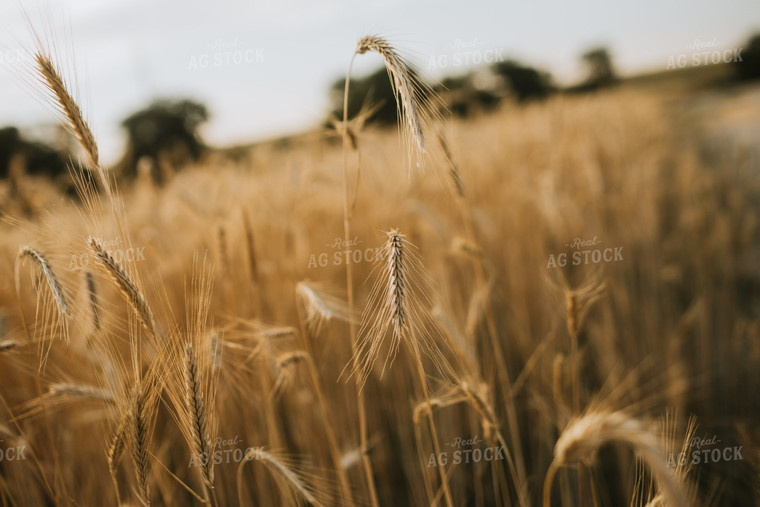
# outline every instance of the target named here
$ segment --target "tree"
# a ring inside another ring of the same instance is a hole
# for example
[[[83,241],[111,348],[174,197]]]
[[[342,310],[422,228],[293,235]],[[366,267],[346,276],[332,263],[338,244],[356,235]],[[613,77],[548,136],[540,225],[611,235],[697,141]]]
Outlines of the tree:
[[[741,61],[736,59],[733,63],[738,79],[743,80],[755,79],[760,78],[760,33],[752,35],[747,44],[740,53]]]
[[[585,82],[588,87],[592,89],[607,87],[615,83],[617,79],[614,69],[609,51],[603,47],[598,47],[585,52],[581,57],[588,70],[587,78]]]
[[[10,171],[10,162],[13,155],[17,152],[21,142],[19,131],[14,127],[10,126],[8,127],[0,128],[0,178],[8,178]]]
[[[504,79],[511,92],[519,102],[535,99],[541,100],[549,96],[553,89],[551,78],[547,73],[541,72],[534,68],[525,66],[513,61],[496,62],[492,67],[493,72]]]
[[[204,144],[198,132],[199,127],[210,118],[208,111],[204,105],[188,99],[172,100],[156,100],[150,106],[131,115],[122,122],[122,127],[128,132],[128,151],[118,165],[121,173],[130,177],[136,177],[138,162],[146,156],[151,160],[153,168],[152,175],[155,181],[160,184],[164,181],[166,167],[160,166],[171,165],[170,169],[174,170],[190,161],[195,161],[199,159],[204,150]]]

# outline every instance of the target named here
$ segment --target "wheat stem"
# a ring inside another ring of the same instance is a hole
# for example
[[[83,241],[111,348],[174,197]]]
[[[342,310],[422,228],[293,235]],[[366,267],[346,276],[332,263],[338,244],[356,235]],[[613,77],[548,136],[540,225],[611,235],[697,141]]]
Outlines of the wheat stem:
[[[364,471],[372,507],[379,507],[379,504],[368,444],[365,400],[360,379],[355,376],[355,383],[357,395],[357,407],[359,419],[360,446]],[[343,156],[343,209],[344,241],[350,241],[350,219],[348,173],[348,151],[347,146],[348,142],[347,115],[350,78],[352,66],[356,53],[354,53],[347,71],[344,90],[343,115],[343,140],[342,144]],[[347,299],[349,314],[353,316],[354,308],[354,301],[352,271],[352,263],[348,262],[345,265],[346,275]],[[356,329],[353,319],[349,319],[349,330],[352,352],[354,359],[354,369],[358,366]]]

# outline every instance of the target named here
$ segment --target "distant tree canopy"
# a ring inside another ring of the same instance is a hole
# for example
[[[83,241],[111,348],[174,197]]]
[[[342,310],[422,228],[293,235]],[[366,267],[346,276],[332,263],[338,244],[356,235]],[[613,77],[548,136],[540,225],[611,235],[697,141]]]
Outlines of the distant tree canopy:
[[[55,178],[67,173],[66,161],[63,155],[50,146],[39,142],[25,140],[15,126],[0,128],[0,177],[6,178],[10,175],[11,159],[15,156],[23,156],[23,162],[24,173],[30,175],[42,175]]]
[[[0,178],[6,178],[9,176],[11,167],[11,160],[13,156],[19,149],[21,141],[19,132],[17,128],[10,126],[8,127],[0,128]]]
[[[740,53],[742,61],[736,61],[733,63],[736,73],[738,79],[745,80],[760,78],[760,33],[752,36],[749,40],[746,45]]]
[[[502,97],[500,93],[491,87],[486,87],[478,86],[473,73],[462,76],[445,78],[439,85],[435,87],[436,92],[440,95],[451,113],[457,116],[466,117],[481,111],[487,111],[492,109],[498,104]]]
[[[488,68],[474,71],[462,76],[448,77],[434,87],[434,91],[440,95],[444,103],[454,115],[467,116],[479,111],[488,111],[497,105],[502,99],[509,97],[521,102],[533,99],[544,99],[555,90],[550,75],[514,61],[507,61],[494,64]],[[365,103],[379,106],[372,117],[373,121],[382,125],[394,125],[397,121],[396,99],[387,72],[384,67],[363,78],[352,78],[349,87],[348,118],[356,117]],[[330,89],[330,113],[335,119],[342,120],[345,79],[341,78],[334,81]],[[412,73],[420,79],[417,73],[411,68]]]
[[[618,82],[618,79],[609,50],[604,47],[597,47],[589,50],[580,55],[580,59],[586,68],[586,77],[583,82],[577,85],[567,88],[567,91],[573,93],[584,93],[593,91],[611,86]]]
[[[451,112],[456,115],[465,117],[480,111],[489,111],[499,104],[501,100],[508,98],[518,102],[543,99],[547,97],[555,90],[552,84],[550,75],[513,61],[497,62],[488,68],[474,71],[462,76],[445,78],[435,89],[442,97]]]
[[[58,188],[70,196],[76,197],[77,193],[74,180],[69,170],[72,166],[78,169],[82,180],[94,186],[92,175],[81,166],[70,151],[66,147],[56,146],[43,142],[27,139],[15,126],[0,127],[0,178],[9,180],[11,195],[16,195],[19,188],[19,182],[26,176],[39,176],[48,178],[57,184]]]
[[[149,157],[155,166],[168,163],[174,168],[191,161],[197,160],[203,152],[204,144],[198,132],[199,127],[210,118],[208,111],[204,105],[189,99],[169,100],[155,100],[150,106],[131,115],[122,122],[122,127],[128,132],[128,150],[119,165],[121,172],[128,176],[136,176],[138,162],[144,157]],[[153,178],[160,183],[162,179],[162,171],[154,170]]]
[[[609,86],[615,83],[617,79],[612,62],[612,58],[607,48],[599,47],[584,52],[581,57],[588,69],[586,83],[591,86],[598,88]]]
[[[491,68],[494,73],[504,79],[507,85],[514,96],[519,102],[534,99],[540,100],[548,97],[554,90],[552,83],[551,77],[548,73],[542,72],[534,68],[525,66],[514,61],[496,62]]]

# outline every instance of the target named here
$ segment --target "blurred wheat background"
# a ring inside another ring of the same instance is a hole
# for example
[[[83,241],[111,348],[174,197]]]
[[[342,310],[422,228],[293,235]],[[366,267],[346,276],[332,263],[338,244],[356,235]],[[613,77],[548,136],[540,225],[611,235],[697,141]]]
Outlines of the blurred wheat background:
[[[355,53],[380,52],[401,109],[398,129],[367,125],[372,104],[352,95],[346,118],[305,135],[228,150],[208,150],[180,168],[166,155],[117,172],[100,166],[95,141],[76,102],[55,79],[59,64],[38,47],[34,71],[61,118],[84,146],[85,157],[70,165],[67,194],[49,178],[24,173],[24,158],[11,158],[3,185],[0,284],[0,496],[4,505],[380,505],[747,506],[760,504],[760,407],[754,397],[760,385],[760,165],[757,148],[760,96],[756,81],[716,89],[728,70],[706,70],[712,87],[695,86],[694,74],[634,80],[525,103],[504,99],[488,111],[462,117],[447,115],[396,57],[392,40],[362,39]],[[573,253],[600,250],[577,264]]]

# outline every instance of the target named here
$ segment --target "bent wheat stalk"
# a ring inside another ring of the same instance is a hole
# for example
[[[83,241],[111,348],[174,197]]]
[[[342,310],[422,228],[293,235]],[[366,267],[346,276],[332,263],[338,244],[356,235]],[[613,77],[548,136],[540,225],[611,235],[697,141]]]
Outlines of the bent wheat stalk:
[[[47,260],[41,253],[29,246],[23,246],[17,254],[14,272],[14,278],[18,303],[23,318],[23,310],[20,305],[20,266],[26,258],[30,258],[39,268],[42,276],[47,282],[56,308],[55,315],[51,314],[47,301],[39,292],[39,283],[35,284],[38,300],[38,306],[36,310],[35,320],[37,320],[37,314],[40,310],[39,302],[42,301],[43,326],[42,334],[55,336],[56,329],[60,329],[67,343],[69,339],[68,330],[68,320],[72,314],[61,285],[58,279]],[[52,346],[51,340],[47,347],[41,347],[40,352],[41,357],[39,367],[40,371],[44,369]],[[28,340],[27,344],[31,353],[31,342],[27,336]],[[41,390],[38,385],[38,396],[42,394]]]
[[[271,472],[279,484],[283,486],[289,495],[299,496],[314,506],[320,507],[330,500],[329,496],[305,480],[304,474],[291,465],[287,459],[278,457],[268,452],[262,446],[248,449],[237,470],[238,495],[239,505],[243,505],[242,486],[242,473],[245,463],[251,461],[259,461]]]
[[[48,392],[50,396],[58,396],[97,400],[104,401],[111,403],[115,402],[113,395],[107,390],[100,387],[85,384],[65,383],[55,383],[50,385]]]
[[[355,55],[360,55],[369,52],[374,52],[380,55],[384,61],[396,99],[397,110],[408,131],[405,136],[409,145],[413,142],[419,155],[423,154],[425,150],[425,141],[423,136],[421,102],[419,83],[415,81],[407,65],[392,45],[386,39],[373,35],[362,37],[357,45]],[[344,122],[344,126],[348,124]]]
[[[593,460],[599,448],[608,442],[617,442],[631,445],[638,456],[650,469],[657,481],[661,491],[672,507],[684,507],[688,505],[685,495],[673,474],[667,467],[664,453],[656,436],[639,421],[621,412],[594,411],[572,421],[559,438],[554,449],[554,458],[545,476],[543,495],[543,507],[549,507],[551,502],[551,488],[554,478],[559,467],[578,462],[588,462]]]
[[[98,259],[106,269],[137,317],[140,322],[152,338],[157,339],[156,328],[152,312],[144,297],[128,274],[113,257],[100,243],[96,238],[90,237],[88,243]]]
[[[60,283],[45,257],[40,252],[29,246],[23,246],[18,253],[19,260],[25,257],[32,259],[36,265],[37,264],[41,271],[43,276],[47,282],[57,306],[61,314],[71,318],[71,311],[68,304]]]

